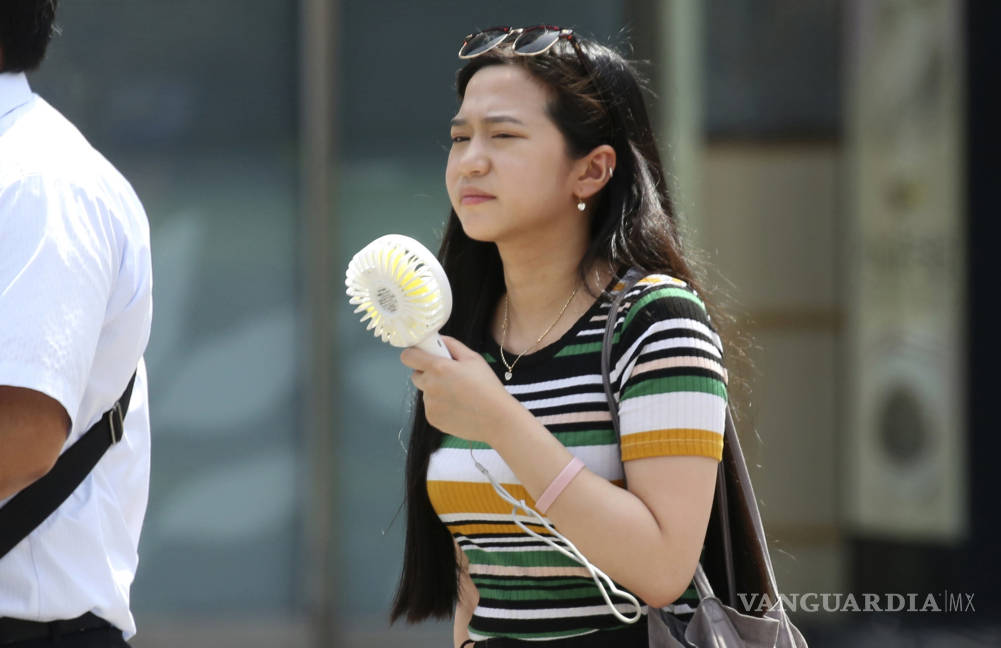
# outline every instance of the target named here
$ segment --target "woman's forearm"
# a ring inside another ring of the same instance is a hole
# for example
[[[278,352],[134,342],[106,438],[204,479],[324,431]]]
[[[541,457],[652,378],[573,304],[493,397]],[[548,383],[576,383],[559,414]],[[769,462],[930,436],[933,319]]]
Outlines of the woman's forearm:
[[[701,533],[693,542],[691,529],[671,528],[695,525],[672,524],[673,514],[657,516],[640,497],[585,469],[578,474],[549,508],[547,515],[561,533],[565,535],[598,567],[652,605],[662,606],[672,602],[683,593],[691,578],[701,545]],[[573,456],[527,409],[516,403],[495,432],[493,445],[533,498],[537,499]],[[680,516],[688,515],[694,507],[694,517],[698,518],[700,504],[685,500],[683,491],[669,509]],[[678,468],[684,472],[686,464],[681,462]],[[693,459],[688,456],[667,459]]]

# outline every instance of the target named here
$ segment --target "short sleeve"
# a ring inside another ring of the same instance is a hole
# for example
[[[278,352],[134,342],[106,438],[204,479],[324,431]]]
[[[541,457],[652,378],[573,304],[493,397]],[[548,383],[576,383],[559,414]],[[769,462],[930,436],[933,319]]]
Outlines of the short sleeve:
[[[665,276],[646,277],[636,288],[622,323],[617,348],[620,349],[612,377],[619,396],[620,440],[622,461],[657,456],[690,455],[721,459],[727,400],[727,375],[724,367],[721,341],[711,324],[704,303],[684,282]]]
[[[117,262],[114,258],[113,233],[103,208],[81,190],[62,182],[38,176],[29,176],[0,187],[0,385],[29,388],[46,394],[60,402],[75,423],[102,328]]]

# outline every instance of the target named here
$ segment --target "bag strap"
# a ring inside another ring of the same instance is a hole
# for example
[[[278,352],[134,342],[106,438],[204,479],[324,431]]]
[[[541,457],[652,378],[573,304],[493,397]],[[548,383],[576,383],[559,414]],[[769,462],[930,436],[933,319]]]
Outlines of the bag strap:
[[[611,304],[608,312],[601,350],[601,365],[603,384],[614,429],[617,436],[619,432],[618,403],[613,396],[610,381],[610,362],[613,334],[617,317],[617,313],[625,296],[643,275],[633,267],[621,278],[624,285],[622,289],[618,291]]]
[[[765,566],[772,591],[778,593],[757,505],[729,407],[727,407],[725,421],[724,442],[729,448],[737,478],[742,486],[740,494],[746,496],[752,524],[758,539],[759,558]],[[612,342],[619,309],[626,294],[643,275],[639,270],[632,268],[622,277],[623,287],[614,298],[608,312],[602,345],[601,362],[603,384],[615,433],[619,436],[618,404],[611,387],[610,372]],[[732,538],[728,514],[729,506],[724,465],[721,461],[717,469],[715,505],[720,523],[729,603],[732,607],[736,607],[736,581],[733,557]],[[696,580],[701,598],[705,590],[712,596],[712,589],[702,572],[701,577]],[[697,572],[703,571],[700,563]]]
[[[740,494],[743,498],[757,542],[757,558],[765,568],[765,573],[770,595],[779,600],[779,593],[765,535],[757,501],[730,410],[728,407],[726,415],[726,422],[724,443],[730,446],[730,467],[740,488]]]
[[[47,474],[19,492],[0,509],[0,560],[57,509],[88,475],[111,445],[119,442],[124,434],[124,419],[128,409],[136,375],[134,372],[123,394],[105,414],[67,450],[61,454],[53,467]]]

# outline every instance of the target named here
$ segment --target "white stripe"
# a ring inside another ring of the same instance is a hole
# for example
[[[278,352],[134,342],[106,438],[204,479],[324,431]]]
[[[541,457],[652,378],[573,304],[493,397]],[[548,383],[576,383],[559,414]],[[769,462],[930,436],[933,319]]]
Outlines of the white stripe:
[[[586,374],[567,378],[520,385],[505,385],[507,391],[513,395],[527,393],[535,391],[545,391],[561,389],[589,384],[601,384],[602,382],[600,374]]]
[[[610,375],[613,382],[617,380],[624,366],[635,360],[634,356],[638,347],[646,342],[651,336],[663,331],[675,329],[691,329],[709,337],[717,343],[720,339],[706,326],[702,323],[689,318],[673,318],[656,322],[649,326],[644,332],[622,355]],[[718,347],[699,339],[689,338],[674,338],[654,343],[644,348],[644,352],[667,348],[674,348],[686,346],[699,349],[703,349],[721,358],[721,354]],[[671,343],[666,346],[657,345]]]
[[[676,337],[652,342],[643,347],[639,357],[655,352],[666,349],[677,348],[691,348],[707,352],[716,357],[721,359],[721,354],[718,348],[712,344],[701,339],[692,337]]]
[[[477,642],[489,640],[492,636],[476,633],[473,629],[469,628],[469,638]],[[562,635],[556,639],[567,639],[580,637],[598,632],[600,630],[588,630],[588,631],[575,634]],[[520,638],[519,641],[538,642],[547,642],[553,640],[553,637],[527,637],[525,638]]]
[[[430,459],[427,481],[453,481],[483,483],[490,482],[475,466],[468,449],[443,448],[434,452]],[[605,444],[589,446],[576,446],[567,449],[583,461],[589,470],[608,480],[622,479],[623,475],[618,444]],[[475,449],[474,456],[500,484],[520,484],[520,481],[498,453],[492,449]]]
[[[494,553],[523,553],[527,551],[537,552],[542,551],[547,551],[556,554],[556,550],[541,541],[535,540],[540,543],[539,546],[527,547],[520,546],[500,547],[491,546],[489,547],[480,547],[475,544],[473,546],[467,545],[463,545],[463,549],[476,549],[487,552]],[[492,542],[494,539],[483,539],[483,542]],[[559,541],[557,538],[551,538],[555,541]]]
[[[720,362],[700,356],[680,356],[645,360],[636,364],[630,372],[630,376],[634,377],[648,370],[652,370],[683,367],[695,369],[706,369],[719,374],[721,379],[725,378],[726,372]]]
[[[607,403],[605,392],[584,392],[586,393],[573,394],[559,397],[527,401],[522,401],[522,405],[529,409],[545,408],[556,407],[581,403]]]
[[[475,512],[464,512],[438,515],[444,524],[469,524],[477,522],[475,521],[513,523],[513,518],[511,514],[507,513],[483,513]],[[515,518],[524,523],[530,522],[539,525],[538,520],[533,516],[519,515]]]
[[[603,322],[601,328],[591,329],[581,331],[578,335],[582,336],[587,335],[596,335],[600,334],[603,338],[606,324],[607,326],[607,312],[603,315],[593,317],[590,321],[595,323],[599,322]],[[625,320],[625,313],[620,311],[617,315],[616,323],[613,327],[613,329]]]
[[[683,338],[671,338],[650,343],[646,345],[636,359],[640,359],[649,354],[666,349],[679,348],[690,348],[704,351],[713,355],[717,358],[721,359],[721,354],[718,348],[703,340],[695,338]]]
[[[501,543],[513,545],[532,543],[541,543],[542,541],[522,533],[518,536],[487,538],[471,538],[463,534],[454,537],[458,543],[467,542],[476,545],[480,543]],[[474,515],[472,512],[470,516]]]
[[[483,618],[502,619],[541,619],[556,618],[579,617],[610,614],[609,609],[605,604],[570,608],[516,609],[510,609],[476,606],[475,615]],[[624,614],[635,613],[635,606],[628,603],[615,604],[615,609]]]
[[[585,567],[525,567],[470,563],[469,568],[471,575],[490,576],[512,576],[520,578],[543,577],[549,577],[574,578],[579,577],[591,579],[591,575]]]
[[[697,429],[711,431],[723,434],[726,408],[726,402],[718,396],[699,392],[676,392],[664,394],[654,394],[627,399],[622,402],[620,410],[620,430],[623,438],[631,434],[664,429]]]

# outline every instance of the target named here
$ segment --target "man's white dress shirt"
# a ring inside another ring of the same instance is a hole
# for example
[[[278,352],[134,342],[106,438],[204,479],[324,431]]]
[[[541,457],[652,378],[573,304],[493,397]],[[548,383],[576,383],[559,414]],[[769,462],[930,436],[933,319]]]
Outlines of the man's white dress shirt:
[[[42,621],[74,618],[90,611],[122,629],[127,639],[136,632],[128,598],[138,562],[137,548],[148,496],[150,443],[146,372],[141,358],[148,341],[152,316],[149,228],[144,210],[128,182],[96,151],[67,119],[31,91],[24,74],[0,73],[0,385],[23,387],[43,392],[63,405],[72,422],[64,451],[98,420],[121,395],[134,370],[138,370],[122,441],[111,447],[91,473],[53,515],[0,560],[0,616]]]

